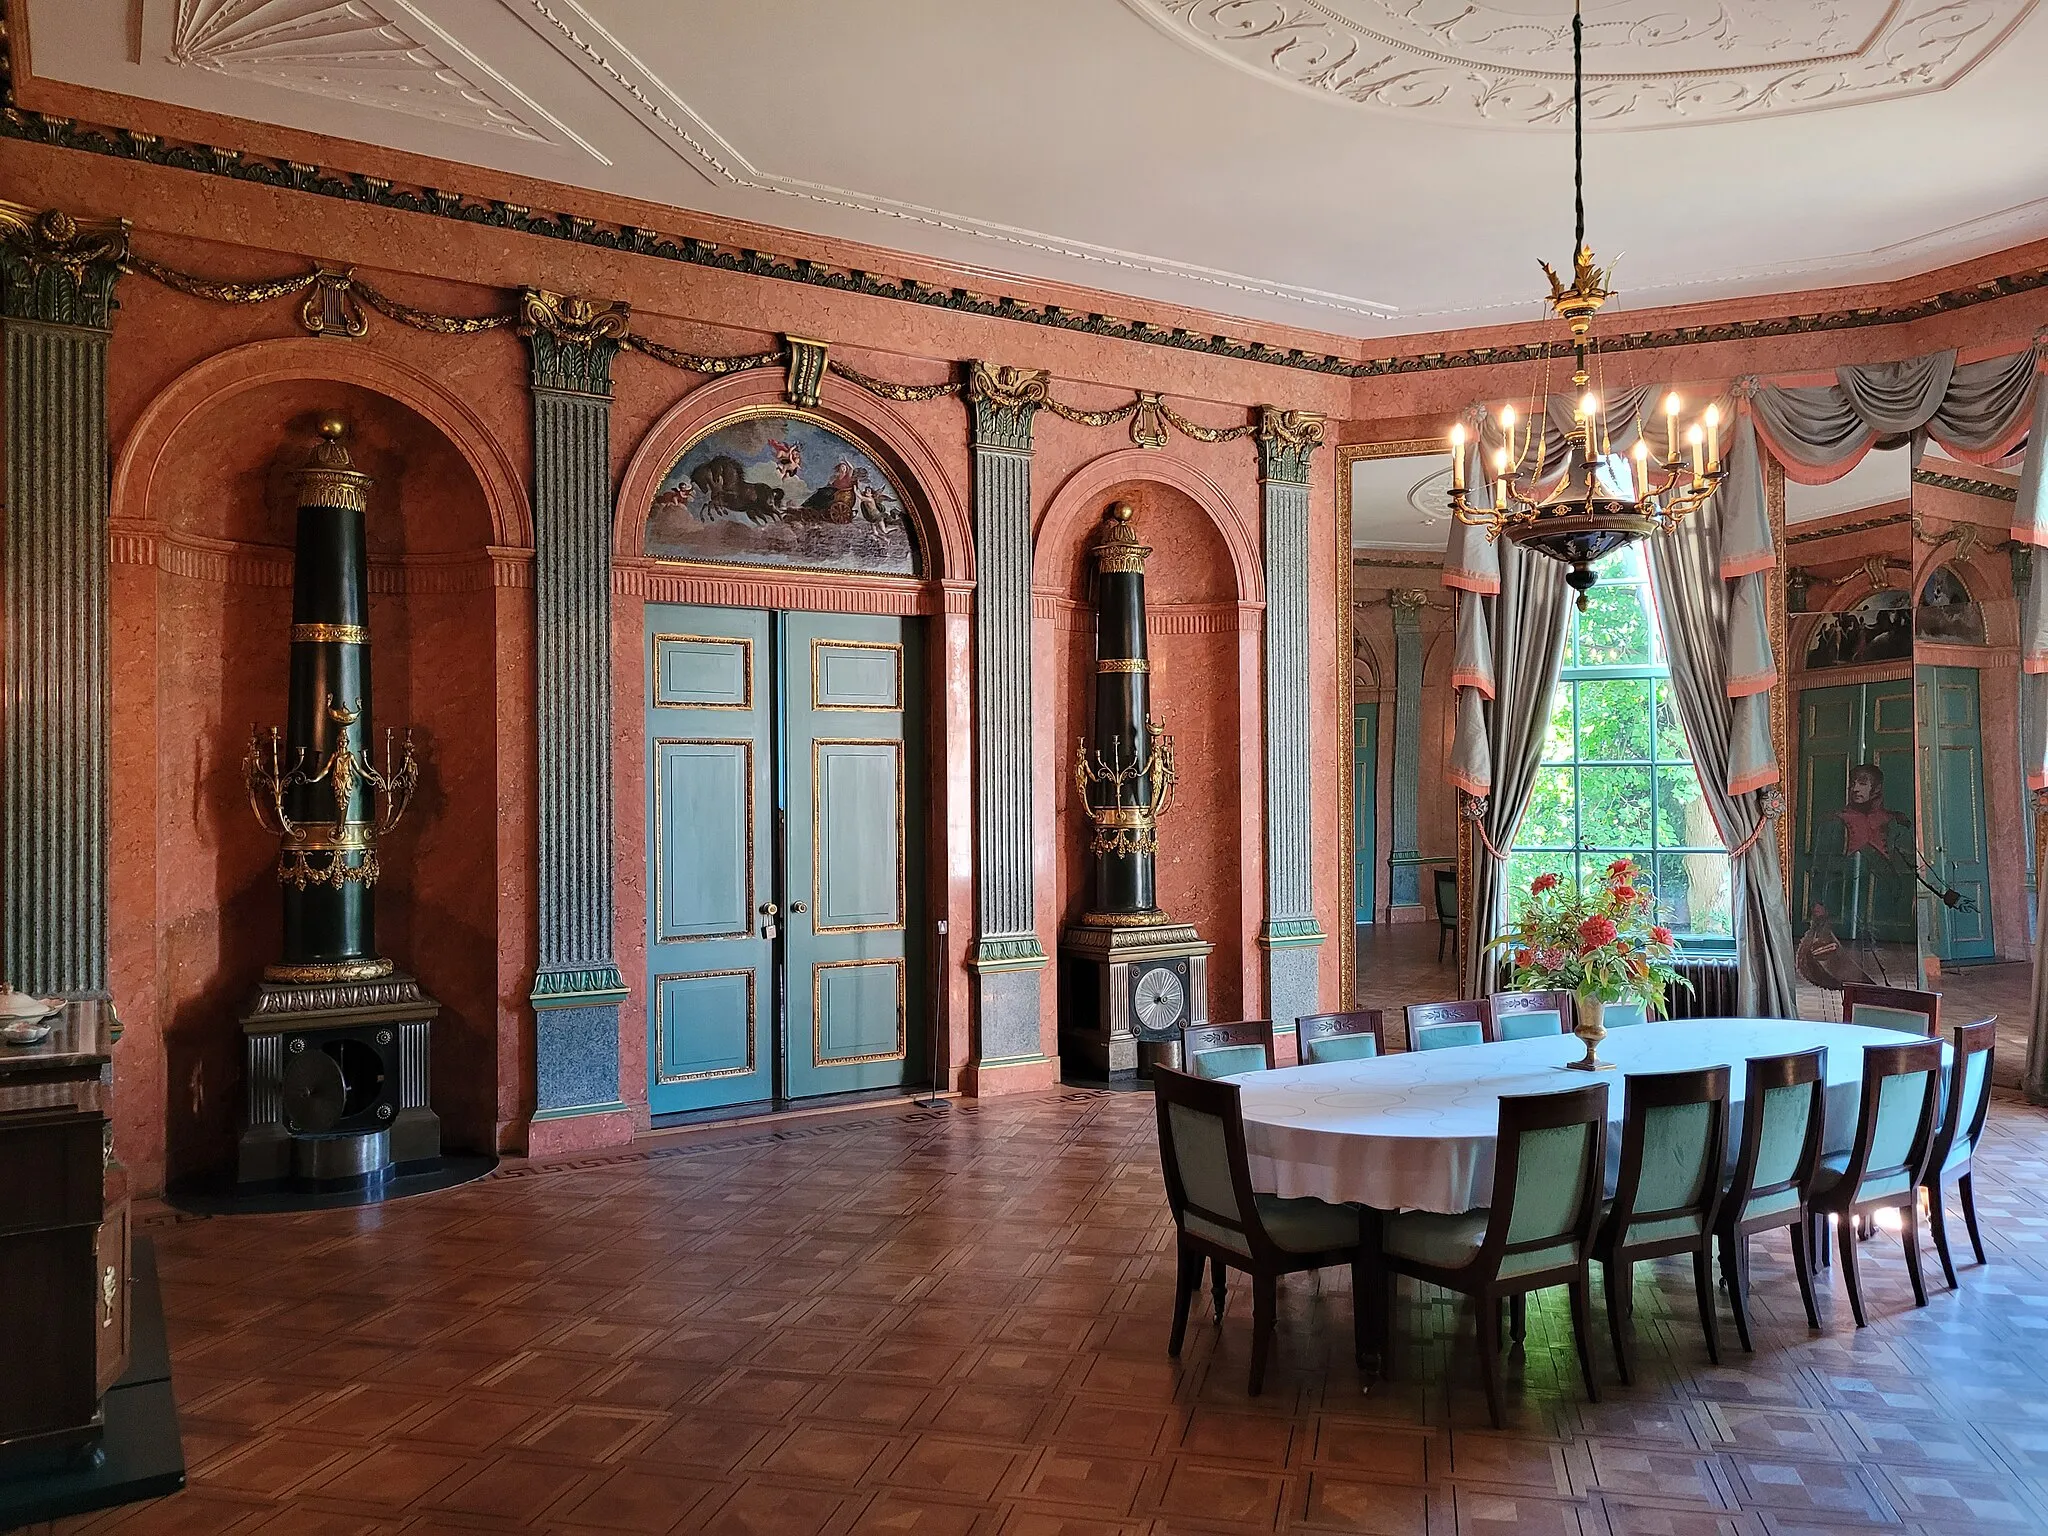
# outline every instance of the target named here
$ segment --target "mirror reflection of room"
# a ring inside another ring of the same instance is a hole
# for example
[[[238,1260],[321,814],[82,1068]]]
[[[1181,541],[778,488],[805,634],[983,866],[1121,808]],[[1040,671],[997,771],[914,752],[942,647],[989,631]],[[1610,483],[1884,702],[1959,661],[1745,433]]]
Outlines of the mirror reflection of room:
[[[1445,501],[1450,475],[1437,445],[1418,455],[1400,443],[1388,448],[1341,448],[1340,494],[1349,497],[1352,534],[1353,775],[1351,829],[1357,1006],[1397,1010],[1409,1003],[1447,1000],[1459,996],[1456,792],[1444,776],[1452,734],[1454,695],[1450,682],[1455,594],[1440,585],[1450,523]]]
[[[1815,1019],[1841,1018],[1841,990],[1845,985],[1917,986],[1919,979],[1917,793],[1914,716],[1912,470],[1907,448],[1874,449],[1849,474],[1825,484],[1786,483],[1786,576],[1794,765],[1786,790],[1792,849],[1791,901],[1801,1016]]]
[[[2003,460],[1990,466],[1962,463],[1930,445],[1912,474],[1912,627],[1916,708],[1918,854],[1922,861],[1915,893],[1923,985],[1942,994],[1943,1021],[1966,1022],[1995,1015],[2000,1023],[1996,1078],[2017,1084],[2026,1056],[2033,948],[2033,839],[1996,833],[2031,823],[2020,745],[2019,607],[2026,552],[2009,537],[2018,483],[2017,465]]]

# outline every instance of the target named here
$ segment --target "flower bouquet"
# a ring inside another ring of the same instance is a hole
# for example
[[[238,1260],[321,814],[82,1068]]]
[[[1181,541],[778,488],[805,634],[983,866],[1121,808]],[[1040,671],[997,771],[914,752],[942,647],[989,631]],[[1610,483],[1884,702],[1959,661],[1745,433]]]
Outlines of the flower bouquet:
[[[1654,922],[1653,895],[1637,885],[1633,861],[1623,857],[1610,864],[1598,889],[1582,892],[1568,890],[1555,872],[1536,876],[1510,928],[1492,941],[1490,946],[1507,949],[1514,987],[1521,990],[1562,989],[1576,994],[1576,1034],[1586,1044],[1585,1058],[1568,1064],[1579,1070],[1605,1070],[1613,1065],[1597,1059],[1598,1043],[1607,1036],[1602,1017],[1606,1003],[1639,1002],[1647,1012],[1661,1008],[1669,985],[1686,985],[1672,964],[1678,948],[1671,930]]]

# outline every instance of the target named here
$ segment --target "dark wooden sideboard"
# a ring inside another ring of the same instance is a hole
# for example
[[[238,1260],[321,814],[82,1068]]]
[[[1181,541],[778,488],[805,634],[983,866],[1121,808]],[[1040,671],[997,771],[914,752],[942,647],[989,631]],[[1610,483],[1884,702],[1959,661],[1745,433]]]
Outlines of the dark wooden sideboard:
[[[48,1039],[32,1047],[0,1045],[0,1361],[0,1476],[68,1452],[93,1458],[104,1428],[102,1399],[127,1368],[130,1350],[129,1202],[124,1171],[111,1159],[108,1117],[113,1042],[119,1027],[111,1006],[77,1001],[65,1007]]]

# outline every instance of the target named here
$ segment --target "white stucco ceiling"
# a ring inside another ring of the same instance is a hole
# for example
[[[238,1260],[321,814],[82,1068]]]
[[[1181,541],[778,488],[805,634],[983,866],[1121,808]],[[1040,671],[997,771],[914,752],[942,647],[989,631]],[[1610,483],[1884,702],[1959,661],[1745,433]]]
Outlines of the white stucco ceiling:
[[[28,0],[32,69],[44,77],[1011,272],[1352,335],[1387,335],[1541,317],[1538,256],[1563,264],[1570,241],[1568,0],[621,0]],[[1588,0],[1590,237],[1603,260],[1618,257],[1622,305],[1643,306],[1893,278],[2048,234],[2048,7],[2031,0]]]
[[[1422,456],[1354,460],[1350,469],[1353,548],[1444,552],[1452,529],[1448,501],[1450,462],[1447,452]]]

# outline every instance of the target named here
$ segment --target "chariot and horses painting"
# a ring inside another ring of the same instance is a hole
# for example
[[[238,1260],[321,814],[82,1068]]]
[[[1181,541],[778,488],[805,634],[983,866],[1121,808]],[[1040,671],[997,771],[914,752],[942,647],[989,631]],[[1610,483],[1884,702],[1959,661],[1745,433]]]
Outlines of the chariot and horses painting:
[[[646,530],[645,553],[653,558],[896,575],[918,575],[918,552],[900,488],[870,450],[823,418],[792,410],[749,415],[720,424],[685,449],[668,471],[654,499]]]

